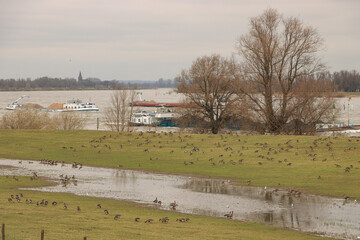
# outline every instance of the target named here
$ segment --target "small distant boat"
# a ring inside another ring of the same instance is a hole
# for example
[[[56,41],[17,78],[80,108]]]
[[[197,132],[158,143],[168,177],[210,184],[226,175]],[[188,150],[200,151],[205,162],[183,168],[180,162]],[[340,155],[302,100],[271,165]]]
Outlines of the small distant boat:
[[[61,109],[56,110],[58,111],[99,111],[99,108],[93,103],[92,102],[82,103],[82,101],[78,99],[74,100],[70,100],[65,104],[63,104],[63,108]]]
[[[155,125],[155,113],[149,113],[145,111],[142,111],[134,113],[133,114],[130,120],[130,124],[133,125],[137,126],[148,125]]]
[[[161,103],[152,101],[140,101],[138,102],[134,102],[130,103],[130,106],[139,107],[182,107],[183,105],[184,104],[178,103],[164,103],[166,102]]]
[[[6,109],[9,110],[16,110],[20,108],[22,106],[17,102],[26,97],[30,98],[28,97],[30,96],[23,95],[21,97],[16,100],[12,103],[7,106]]]
[[[134,101],[129,104],[130,106],[137,107],[181,107],[184,105],[181,103],[172,103],[162,102],[148,101],[143,100],[141,96],[142,94],[141,92],[137,92],[137,97],[138,95],[139,99],[138,101]]]
[[[154,126],[169,127],[173,127],[177,126],[176,121],[176,120],[179,116],[179,114],[177,113],[175,108],[170,108],[160,107],[162,108],[157,108],[156,112],[151,112],[151,113],[144,111],[137,112],[133,114],[130,120],[130,125],[141,126],[147,125]]]
[[[155,116],[156,125],[158,126],[167,127],[173,127],[177,126],[176,121],[176,120],[179,116],[179,113],[178,113],[176,108],[170,107],[160,107],[162,108],[157,108],[157,110]]]

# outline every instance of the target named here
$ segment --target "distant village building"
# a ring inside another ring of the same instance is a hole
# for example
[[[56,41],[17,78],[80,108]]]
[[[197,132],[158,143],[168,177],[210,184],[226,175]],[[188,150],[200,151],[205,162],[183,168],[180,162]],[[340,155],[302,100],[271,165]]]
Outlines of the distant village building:
[[[78,82],[82,82],[83,78],[82,77],[81,71],[80,70],[78,78]]]

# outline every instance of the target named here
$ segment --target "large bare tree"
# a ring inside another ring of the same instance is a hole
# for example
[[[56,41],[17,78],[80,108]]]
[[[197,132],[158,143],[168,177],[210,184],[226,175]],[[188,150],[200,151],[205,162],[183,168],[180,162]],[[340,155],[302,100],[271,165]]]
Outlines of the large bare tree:
[[[183,70],[176,80],[178,82],[177,91],[184,94],[186,98],[185,116],[191,119],[204,128],[209,128],[215,134],[223,127],[224,123],[235,114],[235,101],[236,103],[235,92],[233,86],[235,79],[236,65],[232,59],[229,60],[225,59],[218,55],[200,57],[194,61],[189,70]]]
[[[237,44],[238,53],[241,59],[242,76],[238,87],[239,95],[243,95],[252,103],[251,107],[259,121],[264,124],[264,130],[271,132],[281,132],[286,124],[294,117],[294,112],[300,112],[297,108],[302,107],[296,99],[299,95],[294,93],[299,79],[316,73],[325,69],[318,56],[323,46],[323,41],[316,29],[305,25],[300,19],[293,17],[285,18],[273,9],[267,9],[264,13],[257,17],[251,18],[249,32],[238,39]],[[309,101],[305,104],[312,104],[316,101]]]
[[[121,85],[121,89],[113,91],[111,95],[110,105],[105,111],[105,123],[112,131],[116,131],[118,132],[127,130],[129,132],[129,121],[131,118],[133,111],[133,107],[129,105],[134,101],[135,95],[135,90]]]

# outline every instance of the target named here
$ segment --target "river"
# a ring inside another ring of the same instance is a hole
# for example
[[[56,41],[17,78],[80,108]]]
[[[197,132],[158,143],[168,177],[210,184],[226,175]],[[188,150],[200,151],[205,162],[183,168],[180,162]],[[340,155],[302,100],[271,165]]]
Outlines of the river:
[[[46,108],[53,103],[65,103],[69,100],[75,99],[79,99],[86,103],[90,100],[96,104],[99,108],[99,112],[95,112],[79,113],[88,120],[84,129],[97,130],[97,119],[99,119],[99,130],[108,130],[104,123],[104,110],[110,106],[112,90],[89,90],[73,91],[32,91],[0,92],[0,119],[6,112],[10,111],[5,109],[7,105],[11,103],[21,96],[25,95],[30,97],[24,98],[18,102],[24,104],[29,103],[38,104],[45,108]],[[183,96],[174,92],[174,89],[168,88],[163,88],[159,89],[146,89],[137,91],[137,95],[135,100],[146,100],[150,101],[153,100],[157,102],[170,102],[174,103],[182,101]],[[57,114],[50,111],[50,115]]]
[[[179,204],[175,211],[186,213],[203,215],[213,217],[220,217],[224,218],[224,214],[233,211],[233,219],[243,221],[256,222],[269,225],[288,228],[317,235],[343,239],[360,239],[360,204],[352,200],[337,199],[303,193],[299,196],[294,196],[285,191],[268,188],[235,186],[229,180],[209,179],[174,175],[156,174],[130,170],[99,168],[85,166],[80,169],[74,168],[69,164],[49,165],[34,162],[14,160],[0,159],[0,165],[10,166],[1,170],[0,175],[13,175],[32,176],[34,171],[39,176],[50,178],[58,184],[53,186],[29,189],[40,191],[69,193],[86,196],[110,198],[120,200],[128,200],[166,210],[174,211],[168,206],[175,201]],[[65,186],[61,184],[59,175],[75,176],[76,184],[72,183]],[[160,206],[152,201],[156,198],[163,202]]]
[[[84,102],[88,101],[91,97],[91,101],[95,103],[100,108],[100,112],[94,112],[83,114],[88,119],[85,129],[96,130],[97,128],[97,117],[100,123],[99,128],[101,130],[105,130],[107,129],[104,123],[104,111],[110,104],[110,96],[113,90],[87,90],[77,91],[73,91],[18,91],[0,92],[0,119],[7,111],[5,107],[21,96],[26,94],[30,98],[25,98],[20,101],[21,104],[31,103],[38,104],[46,108],[53,103],[64,103],[68,100],[76,99],[80,99]],[[337,98],[336,108],[338,109],[339,113],[336,123],[355,124],[360,126],[360,98]],[[178,94],[171,88],[161,88],[159,89],[152,89],[138,90],[136,100],[144,100],[160,102],[168,102],[172,103],[181,102],[184,98],[183,94]]]

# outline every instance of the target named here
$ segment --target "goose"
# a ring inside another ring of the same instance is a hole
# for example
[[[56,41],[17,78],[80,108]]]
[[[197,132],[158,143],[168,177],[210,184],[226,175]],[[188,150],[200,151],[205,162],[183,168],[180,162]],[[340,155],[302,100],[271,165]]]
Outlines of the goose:
[[[171,206],[174,211],[178,205],[175,200],[173,203],[170,203],[170,208]]]
[[[163,217],[165,218],[160,218],[159,221],[161,221],[162,223],[166,223],[170,220],[169,219],[168,217]]]
[[[233,215],[233,211],[230,211],[230,212],[224,215],[227,219],[232,219]]]

